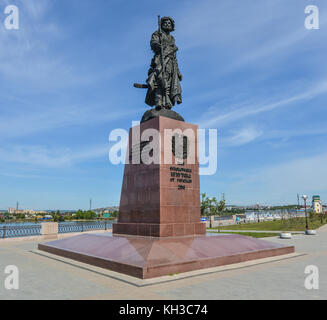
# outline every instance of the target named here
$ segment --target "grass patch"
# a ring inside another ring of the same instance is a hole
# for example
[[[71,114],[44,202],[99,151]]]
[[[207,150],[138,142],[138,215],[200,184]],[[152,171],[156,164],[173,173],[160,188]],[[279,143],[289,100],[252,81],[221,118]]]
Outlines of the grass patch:
[[[287,219],[283,220],[269,221],[265,221],[257,223],[250,223],[234,225],[224,226],[219,227],[222,230],[242,230],[275,231],[305,231],[305,218],[299,217],[297,218]],[[326,219],[324,219],[322,224],[319,216],[315,216],[308,219],[309,229],[316,229],[326,224]],[[214,227],[216,228],[211,229],[218,229],[218,227]]]
[[[258,232],[226,232],[222,231],[221,233],[232,234],[237,234],[241,235],[248,236],[256,238],[260,238],[271,237],[278,236],[281,234],[277,232],[276,233]]]

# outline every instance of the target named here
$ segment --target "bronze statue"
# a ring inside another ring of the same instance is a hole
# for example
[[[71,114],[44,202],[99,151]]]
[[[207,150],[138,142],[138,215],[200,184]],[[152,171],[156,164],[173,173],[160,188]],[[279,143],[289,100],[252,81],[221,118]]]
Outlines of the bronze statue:
[[[153,33],[150,42],[151,48],[154,53],[150,68],[148,72],[148,77],[146,81],[147,85],[134,84],[135,87],[148,89],[145,100],[146,104],[150,106],[155,106],[157,111],[164,110],[170,110],[176,103],[178,104],[182,103],[182,101],[180,81],[182,81],[182,76],[179,70],[176,54],[178,50],[174,37],[170,34],[174,29],[175,25],[174,20],[170,17],[164,17],[160,19],[158,15],[158,30]]]

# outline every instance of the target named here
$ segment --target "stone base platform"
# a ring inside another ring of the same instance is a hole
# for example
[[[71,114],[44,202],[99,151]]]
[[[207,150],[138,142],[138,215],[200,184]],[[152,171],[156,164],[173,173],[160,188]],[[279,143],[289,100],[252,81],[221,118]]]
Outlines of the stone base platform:
[[[158,237],[172,237],[189,236],[193,236],[204,235],[206,232],[206,224],[202,222],[186,223],[173,223],[167,224],[163,223],[159,224],[143,223],[118,223],[113,224],[113,233],[116,235],[131,235],[135,236]]]
[[[99,267],[108,269],[142,279],[146,279],[173,274],[231,264],[252,260],[287,254],[294,252],[294,246],[285,246],[267,241],[239,235],[229,234],[223,234],[215,236],[206,236],[163,238],[110,236],[89,234],[85,234],[40,244],[37,249]]]

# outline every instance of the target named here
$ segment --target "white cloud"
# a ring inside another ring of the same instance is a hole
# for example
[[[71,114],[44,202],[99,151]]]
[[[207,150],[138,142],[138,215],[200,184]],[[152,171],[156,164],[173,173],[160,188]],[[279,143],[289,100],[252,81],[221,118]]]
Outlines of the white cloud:
[[[64,64],[58,56],[50,55],[48,51],[50,41],[58,38],[65,33],[61,31],[59,26],[45,20],[45,16],[49,7],[49,0],[38,1],[32,0],[22,2],[17,5],[20,13],[20,26],[19,30],[9,31],[4,28],[0,28],[0,72],[5,80],[14,80],[16,83],[29,81],[29,85],[36,80],[39,85],[54,84],[54,79],[57,75],[62,77],[62,82],[65,82],[65,77],[69,77],[70,70],[69,66]]]
[[[72,106],[51,107],[53,108],[46,107],[40,110],[26,111],[17,112],[8,116],[1,117],[0,122],[0,137],[15,137],[50,130],[55,128],[64,127],[75,125],[93,125],[99,123],[112,122],[136,113],[139,110],[130,108],[126,110],[111,110],[108,106],[106,109],[93,106]]]
[[[269,141],[269,143],[272,147],[277,148],[284,146],[288,143],[290,138],[294,138],[308,136],[312,136],[327,135],[327,124],[323,123],[322,122],[321,127],[315,128],[303,128],[296,130],[278,130],[264,131],[258,128],[252,126],[243,128],[238,131],[234,131],[234,134],[230,136],[222,138],[221,141],[222,145],[227,147],[240,146],[255,141]]]
[[[224,139],[222,143],[227,145],[228,146],[238,146],[246,144],[251,142],[255,140],[263,134],[262,130],[253,127],[249,127],[247,128],[243,128],[237,132],[233,135]]]
[[[225,44],[241,43],[249,41],[249,35],[256,34],[257,30],[263,29],[268,25],[285,13],[280,8],[281,0],[276,0],[272,1],[266,0],[264,4],[261,2],[245,1],[241,2],[208,0],[195,3],[181,11],[180,16],[175,17],[178,22],[178,27],[176,32],[184,49],[190,49],[196,47],[202,47],[208,45],[212,47],[218,44],[221,47]],[[262,14],[268,8],[276,14]]]
[[[281,56],[289,56],[292,54],[296,54],[297,47],[296,44],[301,43],[312,34],[307,30],[303,28],[295,28],[298,26],[295,24],[292,28],[286,29],[284,33],[275,35],[270,39],[262,44],[259,42],[251,47],[241,55],[232,63],[228,65],[222,70],[221,75],[232,72],[252,62],[262,62],[267,66],[267,57],[270,56],[269,64],[273,64],[272,59],[278,60]],[[326,16],[321,16],[321,21],[323,21],[320,25],[322,28],[326,23],[327,14]]]
[[[89,59],[86,63],[79,63],[75,61],[81,59],[85,59],[85,52],[79,53],[74,46],[74,41],[76,41],[76,33],[74,38],[66,22],[62,24],[51,16],[51,12],[57,8],[48,0],[30,0],[20,2],[17,5],[20,11],[20,26],[19,30],[9,31],[4,28],[0,28],[0,76],[6,81],[21,90],[27,87],[35,89],[39,92],[45,90],[49,90],[52,92],[56,89],[64,89],[68,87],[75,87],[88,85],[110,79],[135,67],[135,62],[128,61],[122,65],[118,63],[105,65],[101,69],[97,68],[95,63]],[[112,56],[113,52],[108,50],[108,54]],[[77,33],[78,29],[73,31]],[[78,56],[78,59],[73,57]]]
[[[86,149],[80,150],[73,150],[69,148],[50,148],[43,146],[19,145],[15,145],[5,148],[0,148],[0,157],[2,162],[17,163],[35,166],[58,168],[70,166],[76,163],[90,159],[101,157],[105,158],[109,151],[108,146],[104,145],[92,146]]]
[[[232,111],[221,114],[220,115],[217,107],[212,107],[208,113],[205,113],[198,123],[199,127],[211,127],[222,126],[228,123],[232,122],[254,115],[267,112],[294,104],[296,102],[304,100],[308,100],[314,98],[314,97],[327,92],[327,84],[326,80],[321,82],[320,82],[314,87],[304,92],[300,93],[287,97],[283,97],[276,101],[267,103],[266,101],[253,103],[244,106],[244,103],[242,103],[240,108],[239,106],[234,106]],[[217,116],[213,116],[214,112],[218,113]]]
[[[321,195],[325,202],[327,198],[327,165],[327,153],[322,153],[311,156],[304,157],[299,159],[295,159],[274,165],[257,168],[253,170],[233,175],[235,180],[230,186],[234,196],[237,197],[237,194],[243,194],[243,202],[247,196],[250,199],[260,199],[261,202],[272,203],[295,203],[297,193],[310,195],[317,194]]]
[[[319,128],[304,128],[302,125],[300,130],[273,130],[269,132],[265,132],[264,139],[264,140],[275,139],[279,139],[281,138],[286,139],[294,137],[309,136],[322,135],[326,135],[327,133],[327,124],[325,123],[321,123]]]

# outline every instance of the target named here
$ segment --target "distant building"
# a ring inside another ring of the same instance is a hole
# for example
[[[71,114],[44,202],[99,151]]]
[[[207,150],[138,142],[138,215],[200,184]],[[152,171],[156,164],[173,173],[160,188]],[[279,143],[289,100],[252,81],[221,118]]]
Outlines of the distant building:
[[[314,212],[317,213],[322,213],[322,204],[320,198],[320,196],[318,195],[314,195],[312,198],[312,207]]]
[[[28,214],[32,215],[39,214],[44,214],[47,212],[43,211],[39,211],[28,209],[22,209],[18,210],[14,208],[9,208],[8,211],[9,214],[15,214],[13,215],[22,214]]]

